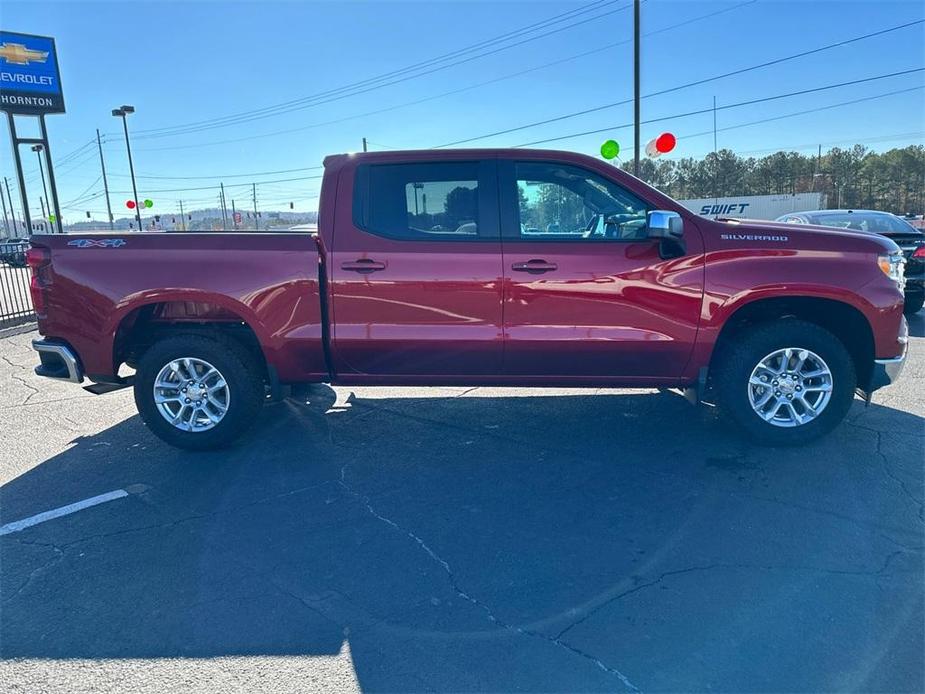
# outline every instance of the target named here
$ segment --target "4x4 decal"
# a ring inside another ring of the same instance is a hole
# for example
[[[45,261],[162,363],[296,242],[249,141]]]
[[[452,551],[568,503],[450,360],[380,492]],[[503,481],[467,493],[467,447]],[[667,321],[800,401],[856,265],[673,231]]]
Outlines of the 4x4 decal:
[[[67,246],[72,246],[80,248],[117,248],[126,245],[126,241],[122,239],[77,239],[68,242]]]

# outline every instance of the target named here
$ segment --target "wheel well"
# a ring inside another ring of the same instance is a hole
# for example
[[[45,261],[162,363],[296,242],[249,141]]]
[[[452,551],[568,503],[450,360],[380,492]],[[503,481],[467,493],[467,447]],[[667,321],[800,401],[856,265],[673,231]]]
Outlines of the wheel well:
[[[754,325],[787,318],[795,318],[816,324],[832,333],[845,345],[854,363],[859,385],[868,383],[872,372],[875,350],[873,333],[867,320],[862,313],[850,305],[834,300],[810,297],[781,297],[754,301],[738,309],[729,317],[721,331],[713,352],[713,359],[743,331]]]
[[[116,333],[113,354],[114,366],[117,371],[123,362],[134,369],[149,347],[162,338],[180,333],[206,335],[218,335],[233,339],[244,347],[250,353],[266,372],[268,365],[259,341],[251,326],[240,316],[229,309],[213,304],[202,302],[157,302],[134,309],[122,319]],[[269,373],[264,375],[269,381]]]

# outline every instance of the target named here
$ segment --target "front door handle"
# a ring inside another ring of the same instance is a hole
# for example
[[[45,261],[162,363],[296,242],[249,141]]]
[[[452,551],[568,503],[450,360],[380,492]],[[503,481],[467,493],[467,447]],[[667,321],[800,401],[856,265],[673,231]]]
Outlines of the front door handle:
[[[341,268],[344,270],[357,272],[363,274],[368,274],[377,271],[383,270],[387,267],[385,263],[379,262],[366,258],[362,258],[351,262],[345,262],[341,264]]]
[[[558,269],[557,263],[550,263],[541,259],[533,259],[527,262],[513,263],[511,267],[513,271],[527,272],[531,274],[541,274],[547,272],[554,271]]]

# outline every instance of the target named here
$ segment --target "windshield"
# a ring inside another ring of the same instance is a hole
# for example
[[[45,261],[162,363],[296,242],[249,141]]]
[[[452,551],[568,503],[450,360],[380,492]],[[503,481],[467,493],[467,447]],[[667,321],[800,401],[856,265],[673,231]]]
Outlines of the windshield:
[[[906,222],[891,214],[882,213],[849,212],[807,215],[812,224],[856,230],[866,231],[883,234],[888,233],[918,233],[916,229]]]

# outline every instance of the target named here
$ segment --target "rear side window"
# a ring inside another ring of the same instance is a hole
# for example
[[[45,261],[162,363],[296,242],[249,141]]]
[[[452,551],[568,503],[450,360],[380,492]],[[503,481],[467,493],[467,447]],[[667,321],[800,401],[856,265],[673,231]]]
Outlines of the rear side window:
[[[371,233],[390,238],[412,240],[466,240],[479,238],[479,162],[438,162],[427,163],[364,165],[357,168],[354,195],[353,224]]]

